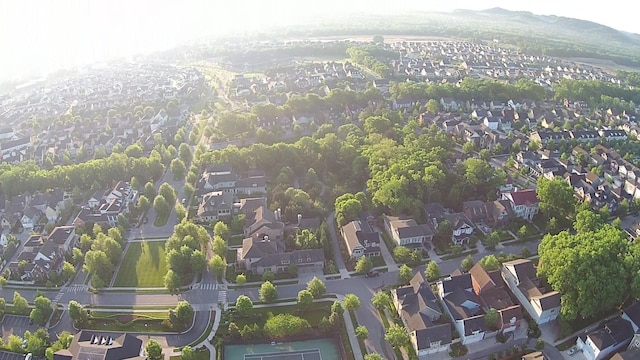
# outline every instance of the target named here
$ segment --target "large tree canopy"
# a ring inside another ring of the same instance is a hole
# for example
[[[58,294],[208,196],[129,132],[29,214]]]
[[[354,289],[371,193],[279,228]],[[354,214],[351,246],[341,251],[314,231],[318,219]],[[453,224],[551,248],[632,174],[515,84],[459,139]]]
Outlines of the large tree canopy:
[[[574,236],[565,231],[555,235],[546,235],[539,246],[540,262],[539,275],[544,276],[553,289],[561,293],[562,313],[568,319],[579,317],[586,318],[608,310],[620,305],[631,290],[636,290],[639,282],[638,245],[632,245],[632,250],[624,233],[613,226],[606,225],[594,231],[580,232]]]
[[[537,183],[537,195],[540,201],[540,209],[550,217],[571,217],[575,208],[575,201],[573,189],[570,184],[560,178],[548,179],[544,177],[539,177]]]

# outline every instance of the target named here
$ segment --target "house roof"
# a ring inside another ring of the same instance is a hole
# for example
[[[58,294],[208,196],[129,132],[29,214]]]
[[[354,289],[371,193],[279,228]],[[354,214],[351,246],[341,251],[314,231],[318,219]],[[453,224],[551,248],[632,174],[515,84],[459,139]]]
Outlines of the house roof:
[[[640,327],[640,302],[636,301],[631,305],[625,308],[623,311],[629,318],[633,323]]]
[[[538,351],[536,351],[522,356],[522,360],[545,360],[547,359],[543,353],[544,352]]]
[[[449,278],[442,280],[442,286],[445,294],[452,292],[452,291],[457,288],[466,289],[464,290],[470,289],[469,290],[473,288],[472,283],[472,279],[470,273],[465,274],[455,275],[454,274]]]
[[[617,317],[610,320],[601,328],[587,335],[587,336],[598,349],[602,350],[617,344],[621,344],[630,340],[633,336],[633,330],[631,324],[626,320],[620,317]]]
[[[539,202],[536,191],[533,189],[526,189],[528,190],[523,190],[510,193],[513,203],[517,206],[521,205],[530,206]]]
[[[54,228],[48,238],[48,240],[56,244],[61,245],[65,243],[68,239],[70,235],[74,232],[75,228],[74,226],[61,226]]]
[[[455,213],[451,214],[445,214],[445,219],[449,221],[452,225],[452,229],[459,229],[466,226],[473,227],[475,226],[473,222],[463,213]]]
[[[416,331],[416,339],[418,351],[419,350],[430,348],[431,344],[434,343],[440,342],[440,345],[444,345],[452,343],[451,330],[451,326],[450,322],[445,324],[440,324],[429,327]]]
[[[444,216],[447,212],[443,205],[439,203],[428,203],[423,206],[423,208],[426,214],[427,218],[434,219],[438,222],[444,218]]]
[[[364,229],[370,229],[366,222],[359,220],[354,220],[342,227],[342,230],[350,255],[356,247],[361,246],[365,248],[365,252],[372,251],[370,246],[364,246],[368,243],[379,243],[379,234],[376,232],[369,232]],[[379,247],[375,246],[375,251],[379,251]]]
[[[469,274],[471,275],[472,281],[475,284],[474,289],[479,295],[482,292],[504,286],[498,270],[492,271],[492,276],[482,267],[480,263],[477,263],[470,269]]]
[[[523,315],[521,306],[516,304],[504,309],[500,310],[498,310],[502,320],[502,324],[506,325],[510,324],[511,320],[515,318],[516,321],[522,319]]]
[[[272,266],[294,264],[298,266],[320,262],[324,262],[325,258],[323,249],[305,249],[303,250],[295,250],[291,252],[266,254],[258,261],[252,264],[252,266],[270,267]]]
[[[302,230],[306,230],[305,229],[314,231],[320,228],[321,223],[321,219],[318,217],[315,217],[311,218],[302,218],[298,223],[298,228]]]
[[[464,328],[465,332],[465,336],[471,335],[475,332],[484,332],[487,328],[486,323],[483,315],[477,315],[463,319]]]
[[[536,271],[531,261],[527,259],[515,259],[517,260],[510,261],[503,263],[503,266],[513,268],[515,272],[515,277],[517,278],[518,282],[522,282],[525,278],[532,279],[536,279]]]
[[[473,292],[464,290],[458,287],[449,294],[445,296],[443,300],[449,309],[454,319],[459,320],[466,319],[478,315],[481,311],[478,300]]]
[[[251,237],[243,239],[242,253],[241,255],[242,259],[246,259],[263,258],[268,255],[276,254],[284,252],[283,247],[277,241],[273,241]]]
[[[610,360],[635,360],[640,359],[640,349],[638,348],[633,347],[623,352],[616,353]]]
[[[54,354],[54,360],[78,359],[97,360],[106,360],[145,359],[141,355],[143,343],[141,339],[129,334],[101,334],[97,332],[86,331],[82,331],[76,334],[69,348],[59,351]]]

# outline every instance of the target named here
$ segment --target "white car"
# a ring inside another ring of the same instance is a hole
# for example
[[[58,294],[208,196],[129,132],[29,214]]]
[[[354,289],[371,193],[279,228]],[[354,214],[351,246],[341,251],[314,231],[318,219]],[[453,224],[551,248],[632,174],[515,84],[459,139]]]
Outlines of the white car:
[[[574,345],[574,346],[567,350],[567,354],[570,355],[571,355],[575,354],[578,350],[577,346]]]

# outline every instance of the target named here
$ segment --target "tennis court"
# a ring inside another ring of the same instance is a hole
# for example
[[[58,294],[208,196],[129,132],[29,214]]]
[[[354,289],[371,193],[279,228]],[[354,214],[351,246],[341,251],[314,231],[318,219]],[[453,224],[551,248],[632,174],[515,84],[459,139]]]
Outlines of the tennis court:
[[[332,339],[312,339],[314,340],[260,344],[228,345],[224,345],[224,359],[235,360],[241,359],[248,360],[341,360],[338,344]]]
[[[323,360],[319,349],[311,349],[309,350],[303,350],[283,352],[279,352],[259,354],[245,355],[244,358],[246,360]],[[278,348],[276,345],[276,349]]]

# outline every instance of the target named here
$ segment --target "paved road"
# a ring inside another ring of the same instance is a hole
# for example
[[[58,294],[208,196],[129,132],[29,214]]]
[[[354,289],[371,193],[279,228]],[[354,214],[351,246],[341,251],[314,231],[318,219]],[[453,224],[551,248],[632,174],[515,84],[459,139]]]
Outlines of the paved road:
[[[340,273],[342,278],[349,278],[349,273],[344,262],[340,248],[339,243],[341,240],[337,233],[334,225],[335,221],[335,211],[332,211],[325,220],[327,224],[329,229],[329,233],[331,237],[335,263]]]

